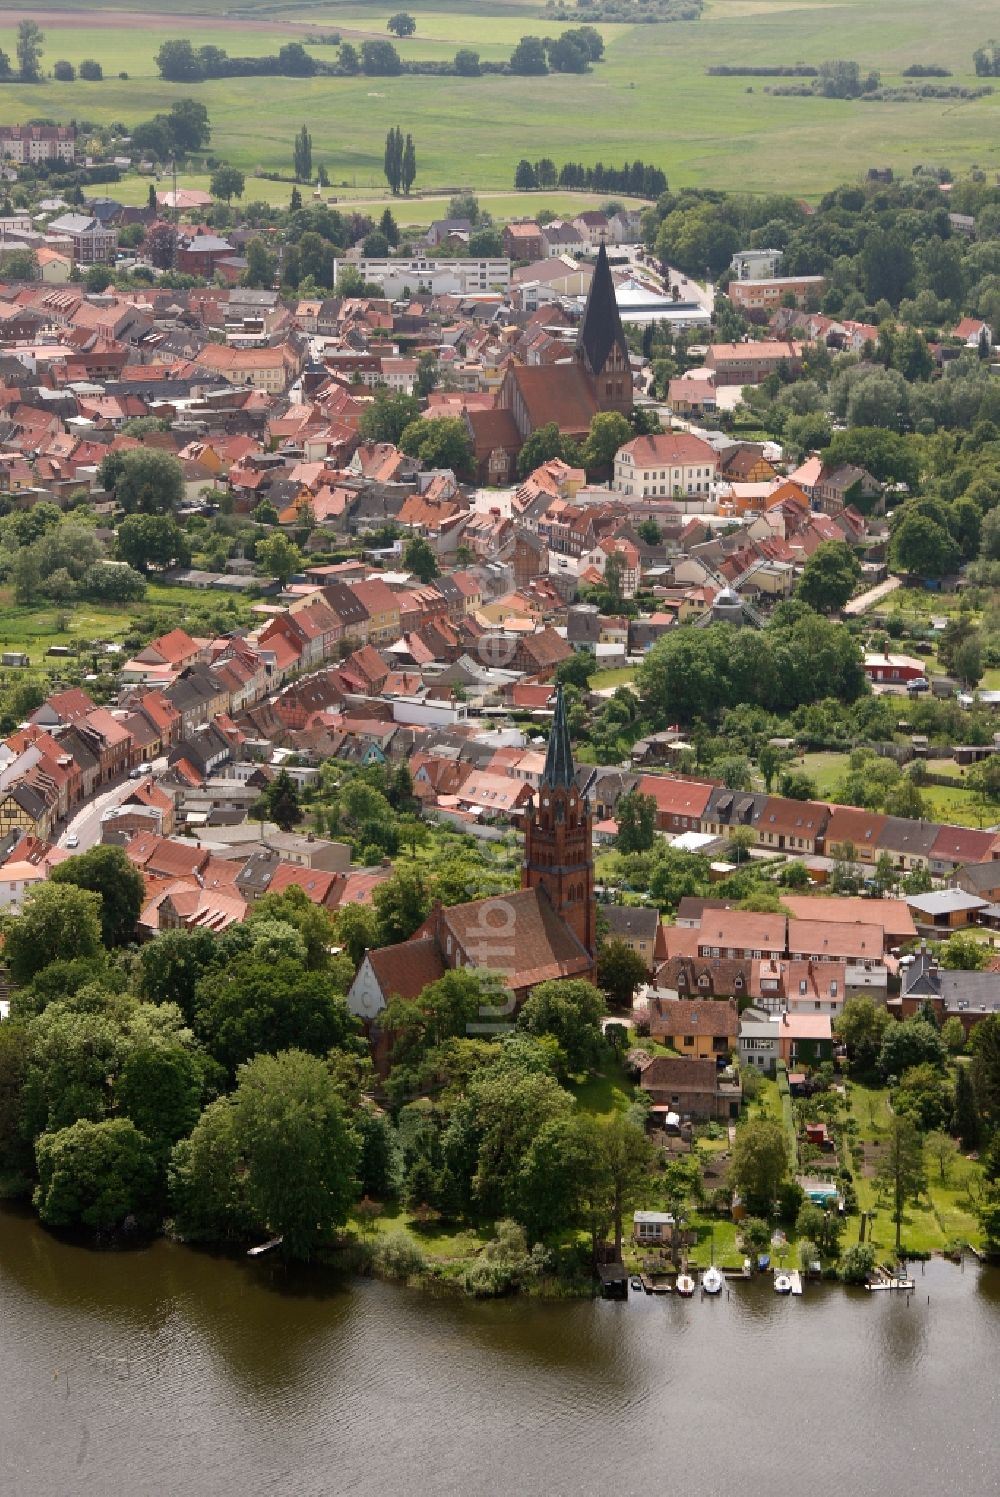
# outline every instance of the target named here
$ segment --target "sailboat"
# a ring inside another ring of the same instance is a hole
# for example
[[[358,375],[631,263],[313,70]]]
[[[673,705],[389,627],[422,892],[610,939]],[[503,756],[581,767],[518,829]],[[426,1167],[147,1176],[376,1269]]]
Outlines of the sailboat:
[[[676,1292],[683,1297],[690,1297],[694,1294],[696,1286],[693,1277],[685,1271],[677,1275],[676,1284]]]
[[[705,1293],[712,1295],[718,1294],[724,1286],[724,1279],[720,1270],[713,1263],[704,1273],[702,1277],[702,1287]]]

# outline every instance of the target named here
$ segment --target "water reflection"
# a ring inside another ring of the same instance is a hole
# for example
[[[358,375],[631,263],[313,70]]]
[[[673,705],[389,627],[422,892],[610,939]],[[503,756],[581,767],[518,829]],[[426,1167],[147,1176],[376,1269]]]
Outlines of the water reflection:
[[[185,1497],[328,1496],[331,1492],[378,1497],[628,1493],[672,1486],[694,1497],[731,1491],[733,1451],[764,1452],[768,1497],[800,1497],[805,1470],[811,1497],[841,1497],[844,1487],[910,1497],[998,1488],[992,1380],[1000,1318],[1000,1274],[930,1263],[909,1306],[902,1297],[809,1284],[802,1299],[779,1299],[767,1279],[734,1285],[715,1301],[638,1296],[625,1303],[437,1300],[399,1288],[195,1253],[164,1242],[138,1253],[97,1254],[54,1240],[31,1219],[0,1211],[0,1492],[3,1497],[185,1493]]]

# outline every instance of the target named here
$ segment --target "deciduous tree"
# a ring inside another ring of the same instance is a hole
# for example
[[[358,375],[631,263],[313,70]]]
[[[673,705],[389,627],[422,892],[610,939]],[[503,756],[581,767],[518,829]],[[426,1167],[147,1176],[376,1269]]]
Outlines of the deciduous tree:
[[[150,1143],[128,1118],[117,1118],[94,1122],[83,1119],[53,1133],[44,1133],[35,1144],[38,1181],[33,1200],[42,1222],[55,1227],[86,1227],[97,1232],[121,1228],[130,1215],[146,1226],[153,1221],[157,1171]]]
[[[49,882],[57,886],[70,885],[97,893],[100,897],[101,938],[107,948],[125,945],[135,939],[137,922],[145,899],[145,887],[141,872],[131,863],[121,847],[98,845],[85,852],[67,859],[52,870]]]
[[[771,1119],[752,1119],[738,1128],[730,1162],[729,1179],[731,1186],[742,1198],[750,1210],[769,1215],[779,1190],[788,1173],[788,1149],[782,1126]]]
[[[889,1195],[893,1221],[895,1225],[895,1246],[898,1254],[901,1248],[901,1228],[906,1205],[918,1199],[926,1187],[922,1137],[912,1120],[905,1115],[891,1117],[886,1133],[880,1140],[881,1156],[878,1179]]]
[[[5,929],[5,959],[15,983],[26,983],[51,962],[96,956],[101,949],[101,897],[97,892],[50,880],[33,888],[26,897],[21,915],[8,919]]]

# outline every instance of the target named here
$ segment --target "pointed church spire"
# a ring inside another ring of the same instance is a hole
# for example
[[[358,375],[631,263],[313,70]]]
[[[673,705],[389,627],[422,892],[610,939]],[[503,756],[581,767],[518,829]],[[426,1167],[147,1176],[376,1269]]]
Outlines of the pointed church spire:
[[[569,731],[566,716],[562,686],[557,689],[556,703],[541,785],[551,789],[571,787],[574,777],[574,768]]]
[[[614,284],[603,240],[600,245],[582,322],[579,330],[577,344],[578,356],[582,354],[592,375],[599,376],[602,372],[609,355],[617,342],[625,350],[626,343],[616,298]]]

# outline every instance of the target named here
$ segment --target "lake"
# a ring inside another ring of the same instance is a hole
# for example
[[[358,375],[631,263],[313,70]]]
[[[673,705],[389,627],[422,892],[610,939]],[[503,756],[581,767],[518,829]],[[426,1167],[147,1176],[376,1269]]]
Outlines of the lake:
[[[632,1296],[629,1302],[473,1302],[432,1297],[400,1287],[285,1270],[279,1262],[218,1259],[163,1241],[136,1252],[100,1253],[57,1241],[27,1215],[0,1210],[0,1492],[5,1497],[173,1494],[208,1497],[497,1494],[507,1497],[673,1493],[687,1497],[869,1497],[938,1497],[1000,1489],[1000,1271],[928,1263],[912,1298],[808,1285],[802,1299],[780,1299],[765,1282],[738,1283],[716,1300]]]

